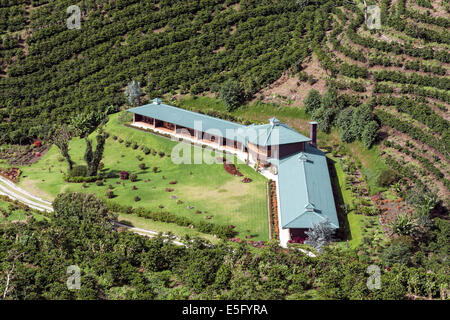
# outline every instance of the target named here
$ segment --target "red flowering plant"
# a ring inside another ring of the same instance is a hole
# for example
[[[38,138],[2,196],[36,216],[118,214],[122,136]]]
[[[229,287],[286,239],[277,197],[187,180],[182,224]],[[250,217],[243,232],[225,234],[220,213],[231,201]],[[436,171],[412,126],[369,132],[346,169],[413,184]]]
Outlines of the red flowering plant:
[[[123,180],[128,180],[129,177],[129,173],[126,171],[122,171],[118,174],[120,175],[120,179]]]

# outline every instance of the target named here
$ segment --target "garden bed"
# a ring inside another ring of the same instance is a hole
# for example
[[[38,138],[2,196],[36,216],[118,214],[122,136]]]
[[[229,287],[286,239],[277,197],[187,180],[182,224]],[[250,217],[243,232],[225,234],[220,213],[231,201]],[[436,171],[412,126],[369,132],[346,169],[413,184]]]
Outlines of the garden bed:
[[[270,209],[269,216],[269,223],[271,232],[270,237],[272,239],[280,240],[279,239],[278,216],[278,206],[277,201],[276,186],[276,182],[272,180],[268,182],[268,187],[269,193],[268,191],[269,211]]]
[[[21,172],[22,171],[18,168],[14,168],[4,169],[0,168],[0,175],[5,178],[15,183],[17,183],[19,179]]]
[[[23,146],[17,145],[11,146],[6,149],[0,151],[0,158],[5,160],[12,165],[25,165],[32,164],[38,161],[48,150],[48,146],[46,145],[40,145],[39,147],[35,147],[35,145],[29,146]]]
[[[226,171],[231,174],[235,176],[242,177],[243,175],[236,167],[234,164],[226,163],[225,158],[224,161],[223,166],[225,170]]]

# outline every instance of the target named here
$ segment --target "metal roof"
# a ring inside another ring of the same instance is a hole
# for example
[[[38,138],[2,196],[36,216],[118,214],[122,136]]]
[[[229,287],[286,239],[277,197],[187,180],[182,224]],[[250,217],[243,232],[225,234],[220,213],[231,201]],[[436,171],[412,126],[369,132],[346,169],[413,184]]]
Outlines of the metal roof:
[[[250,143],[261,146],[278,145],[311,141],[311,140],[275,118],[270,118],[270,124],[245,126],[237,123],[213,117],[203,114],[164,104],[160,99],[156,98],[153,103],[134,108],[127,110],[130,112],[164,121],[170,122],[182,126],[198,130],[230,139],[238,141],[245,144]]]
[[[154,118],[163,121],[174,123],[174,124],[201,131],[211,134],[238,141],[243,143],[245,142],[239,132],[245,132],[246,126],[236,123],[187,110],[165,104],[159,99],[154,99],[153,103],[129,109],[127,111],[148,117]]]
[[[339,226],[326,158],[324,153],[308,144],[306,144],[305,152],[300,152],[280,160],[278,166],[278,177],[281,218],[281,224],[283,228],[310,228],[315,224],[328,218],[333,228],[338,228]]]
[[[308,142],[312,140],[304,136],[285,124],[280,122],[277,118],[271,118],[269,124],[259,125],[252,125],[248,126],[244,134],[248,142],[252,143],[252,144],[261,146],[280,145],[293,143]]]

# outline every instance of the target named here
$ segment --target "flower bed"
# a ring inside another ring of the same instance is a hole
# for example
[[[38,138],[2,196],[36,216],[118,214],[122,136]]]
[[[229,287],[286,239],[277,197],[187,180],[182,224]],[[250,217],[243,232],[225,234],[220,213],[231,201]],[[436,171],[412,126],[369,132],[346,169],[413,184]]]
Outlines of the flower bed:
[[[293,240],[288,240],[288,243],[292,243],[303,244],[306,239],[306,237],[305,237],[296,236],[291,239]]]
[[[14,168],[4,169],[0,168],[0,175],[11,181],[15,183],[18,182],[21,171],[19,168]]]
[[[271,180],[268,185],[269,189],[269,208],[270,212],[269,217],[270,221],[269,221],[271,228],[271,233],[273,233],[269,236],[273,239],[279,240],[278,216],[278,209],[276,191],[276,184],[275,182]]]
[[[223,160],[223,166],[226,171],[231,174],[235,176],[242,177],[243,175],[236,167],[234,164],[227,163],[225,157]]]

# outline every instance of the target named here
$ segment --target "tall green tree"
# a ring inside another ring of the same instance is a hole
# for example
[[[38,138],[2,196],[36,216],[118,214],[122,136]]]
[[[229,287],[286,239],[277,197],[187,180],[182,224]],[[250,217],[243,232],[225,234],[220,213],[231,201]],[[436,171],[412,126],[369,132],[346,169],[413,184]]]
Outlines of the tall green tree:
[[[51,141],[53,143],[58,147],[62,155],[66,160],[68,164],[69,171],[72,170],[74,163],[69,153],[69,145],[71,137],[71,133],[67,126],[62,126],[56,130],[52,136]]]
[[[219,95],[220,99],[224,102],[226,107],[228,111],[232,111],[239,107],[244,101],[244,93],[243,89],[241,85],[238,81],[229,79],[220,87]]]
[[[361,139],[363,143],[366,148],[370,148],[374,143],[378,137],[379,127],[378,123],[376,121],[372,120],[365,125],[364,130],[363,130],[361,135]]]
[[[84,157],[88,167],[87,174],[89,176],[97,176],[98,172],[99,165],[103,157],[104,150],[104,146],[106,141],[105,134],[100,134],[96,136],[97,143],[95,151],[92,150],[92,144],[90,140],[86,138],[86,149]]]
[[[347,142],[348,143],[353,141],[357,138],[354,133],[352,129],[353,115],[355,111],[355,108],[350,107],[345,109],[340,112],[337,118],[337,126],[339,127],[340,131],[340,137],[343,142]]]
[[[307,97],[303,101],[305,109],[305,112],[310,113],[311,113],[320,108],[321,104],[321,101],[322,97],[318,90],[313,89],[308,92],[308,93]]]

